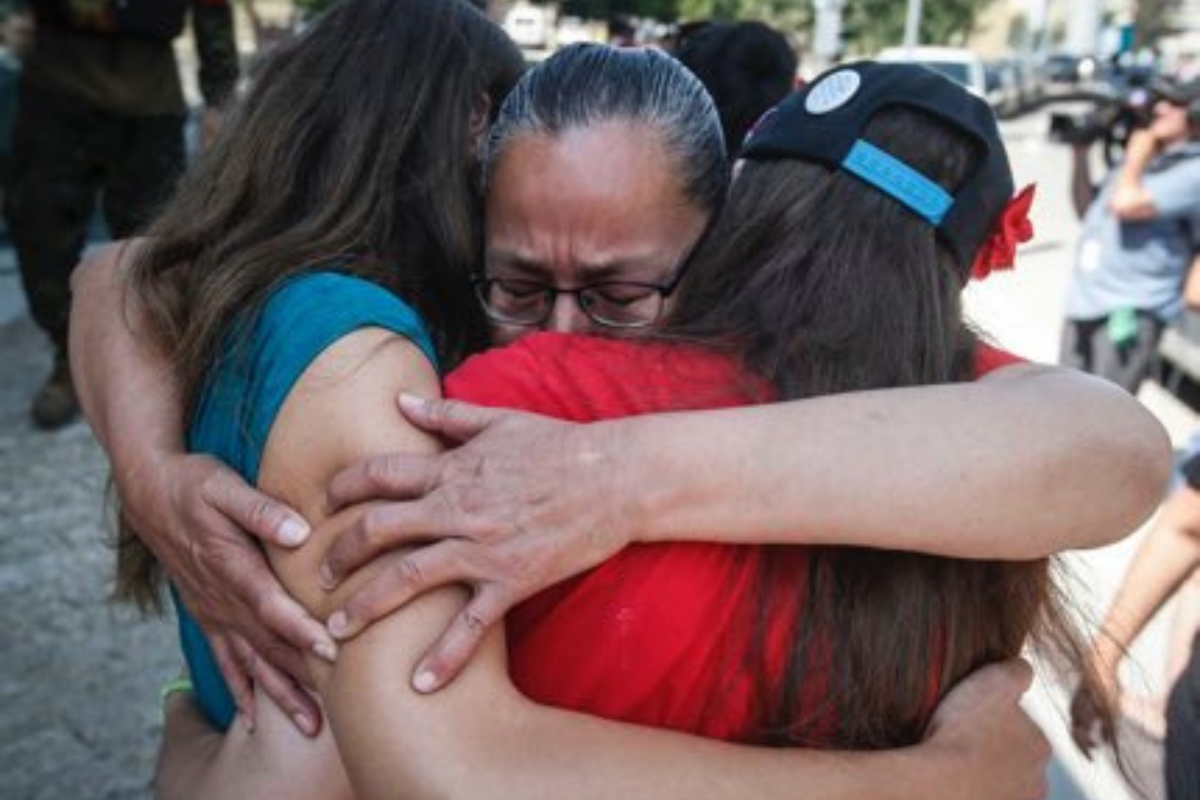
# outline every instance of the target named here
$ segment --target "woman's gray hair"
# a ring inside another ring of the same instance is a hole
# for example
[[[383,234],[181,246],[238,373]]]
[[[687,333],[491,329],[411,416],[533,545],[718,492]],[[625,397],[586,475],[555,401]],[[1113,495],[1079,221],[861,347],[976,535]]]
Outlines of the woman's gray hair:
[[[730,179],[720,119],[713,101],[700,81],[678,61],[661,51],[649,49],[620,49],[598,44],[576,44],[563,49],[526,73],[504,102],[489,135],[484,156],[484,179],[488,185],[497,159],[514,139],[527,134],[555,135],[608,122],[626,122],[645,126],[660,133],[666,153],[672,158],[686,196],[700,208],[712,212],[720,205]]]

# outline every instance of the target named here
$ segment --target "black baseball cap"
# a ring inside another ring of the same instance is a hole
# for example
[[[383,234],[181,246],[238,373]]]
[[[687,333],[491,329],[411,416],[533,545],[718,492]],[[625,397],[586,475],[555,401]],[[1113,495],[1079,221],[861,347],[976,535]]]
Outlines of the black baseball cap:
[[[952,80],[922,65],[864,61],[838,66],[822,74],[767,113],[748,138],[739,157],[751,160],[797,159],[817,162],[852,174],[896,199],[935,227],[965,271],[969,271],[976,254],[1013,196],[1013,176],[994,114],[986,102]],[[874,113],[895,105],[921,110],[975,140],[982,156],[953,196],[903,161],[862,138]]]

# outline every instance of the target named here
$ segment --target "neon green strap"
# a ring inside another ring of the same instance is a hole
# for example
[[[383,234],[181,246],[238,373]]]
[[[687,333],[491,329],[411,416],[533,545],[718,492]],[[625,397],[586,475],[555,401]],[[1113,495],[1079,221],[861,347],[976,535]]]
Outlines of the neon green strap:
[[[160,702],[164,704],[172,694],[179,692],[194,692],[194,686],[192,680],[188,678],[177,678],[166,683],[162,688],[160,692]]]

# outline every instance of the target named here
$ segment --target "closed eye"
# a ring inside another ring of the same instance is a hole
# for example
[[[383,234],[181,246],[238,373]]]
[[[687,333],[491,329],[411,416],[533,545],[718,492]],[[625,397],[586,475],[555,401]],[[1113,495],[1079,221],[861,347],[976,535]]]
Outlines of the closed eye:
[[[496,280],[493,284],[506,294],[516,299],[529,299],[546,293],[548,287],[536,283],[516,280]]]

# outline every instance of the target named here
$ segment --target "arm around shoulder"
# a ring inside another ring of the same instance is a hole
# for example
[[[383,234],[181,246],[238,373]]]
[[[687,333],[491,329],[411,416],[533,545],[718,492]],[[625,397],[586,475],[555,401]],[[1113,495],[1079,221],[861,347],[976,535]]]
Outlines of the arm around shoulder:
[[[165,355],[156,345],[155,338],[146,331],[139,304],[129,290],[132,262],[140,245],[138,240],[109,244],[86,256],[73,272],[70,328],[70,351],[74,381],[86,418],[120,470],[122,462],[138,463],[154,447],[182,449],[183,429],[178,391]]]
[[[1059,514],[1063,532],[1058,549],[1101,547],[1126,537],[1154,513],[1161,501],[1171,473],[1172,449],[1169,437],[1159,420],[1129,393],[1100,378],[1074,370],[1054,366],[1026,365],[1002,369],[979,382],[1012,393],[1014,405],[1030,415],[1025,434],[1011,443],[1016,447],[1033,448],[1042,437],[1058,432],[1059,438],[1051,439],[1046,472],[1047,488],[1062,495],[1059,501],[1040,493],[1014,496],[1014,501],[1047,500]]]
[[[1125,157],[1120,167],[1114,190],[1109,200],[1110,211],[1119,219],[1125,222],[1144,222],[1155,218],[1161,214],[1158,200],[1144,184],[1143,179],[1148,167],[1160,149],[1160,143],[1147,128],[1132,133],[1125,148]]]
[[[611,449],[621,480],[649,540],[709,538],[733,542],[840,544],[910,550],[963,558],[1037,559],[1065,549],[1105,545],[1129,533],[1156,508],[1170,468],[1170,445],[1161,426],[1132,396],[1101,380],[1062,368],[1015,364],[976,382],[852,393],[760,407],[603,423],[595,446]]]
[[[432,695],[417,693],[409,679],[419,658],[465,604],[466,591],[454,586],[428,592],[344,644],[333,667],[318,665],[318,685],[349,776],[359,799],[406,797],[474,798],[500,796],[530,798],[689,798],[803,797],[809,800],[911,796],[935,797],[958,783],[946,784],[944,769],[970,768],[970,758],[946,758],[921,748],[881,753],[853,753],[754,748],[594,718],[534,704],[515,690],[507,675],[502,631],[496,630],[454,684]],[[382,331],[361,331],[335,344],[305,373],[288,398],[270,434],[262,474],[263,485],[305,510],[317,525],[309,542],[298,551],[272,552],[273,563],[290,590],[320,616],[335,608],[380,570],[398,562],[380,558],[329,593],[320,589],[317,566],[325,548],[372,507],[355,505],[323,519],[324,495],[329,476],[348,464],[379,453],[434,449],[438,444],[405,423],[394,411],[394,399],[401,390],[428,396],[437,392],[435,375],[414,346]],[[987,797],[1013,797],[996,791]]]

